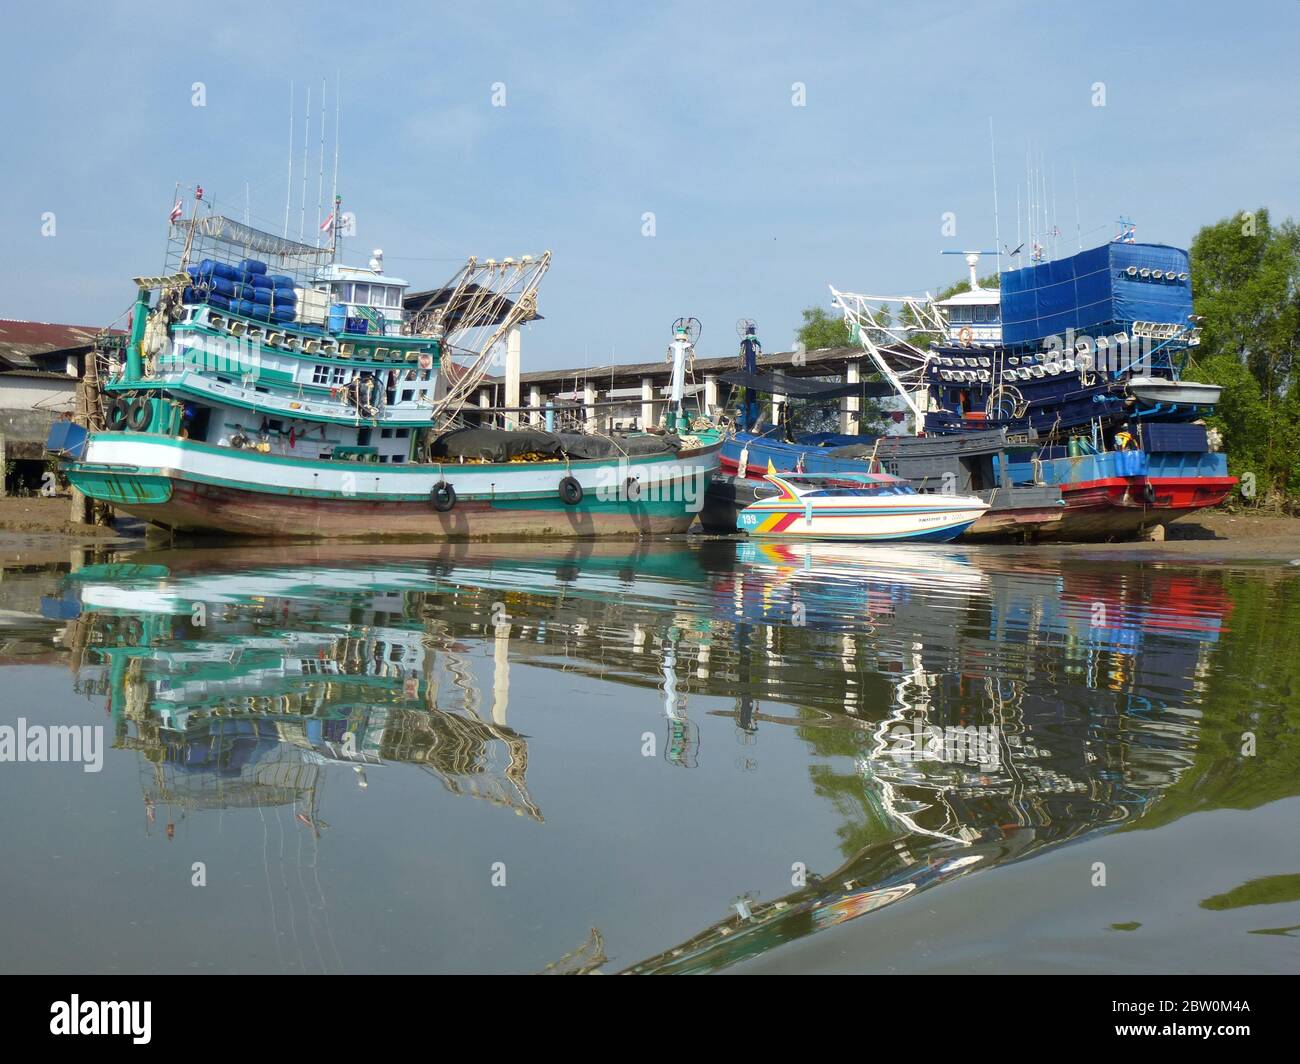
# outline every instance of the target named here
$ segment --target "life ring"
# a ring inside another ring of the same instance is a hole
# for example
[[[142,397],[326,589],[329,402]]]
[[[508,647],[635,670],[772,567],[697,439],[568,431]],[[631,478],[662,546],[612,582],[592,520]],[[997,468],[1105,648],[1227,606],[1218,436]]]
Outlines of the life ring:
[[[572,506],[577,505],[583,497],[583,490],[581,485],[573,476],[567,476],[559,482],[558,491],[561,501],[567,505]]]
[[[634,502],[640,499],[642,491],[642,486],[640,480],[633,476],[628,476],[625,482],[625,495],[628,500]]]
[[[454,487],[444,480],[436,483],[431,490],[430,495],[431,504],[436,511],[442,513],[449,512],[456,504],[456,493]]]
[[[959,332],[959,341],[966,347],[970,347],[973,339],[973,330],[968,326],[964,326]]]
[[[126,425],[131,405],[129,401],[119,397],[112,400],[108,407],[106,418],[109,429],[113,431],[121,431]]]
[[[153,412],[150,400],[143,398],[137,398],[131,405],[126,419],[127,425],[132,431],[144,431],[149,425],[152,419]]]

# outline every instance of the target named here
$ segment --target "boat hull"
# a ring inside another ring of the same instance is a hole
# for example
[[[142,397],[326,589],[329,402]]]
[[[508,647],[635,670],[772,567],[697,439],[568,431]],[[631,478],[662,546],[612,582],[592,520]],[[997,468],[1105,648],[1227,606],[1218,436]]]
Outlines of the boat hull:
[[[1061,486],[1065,505],[1060,523],[1044,529],[1041,538],[1048,540],[1093,541],[1128,538],[1156,526],[1166,526],[1177,519],[1224,502],[1237,483],[1236,477],[1118,477]]]
[[[700,522],[707,533],[724,534],[735,531],[738,513],[757,498],[754,488],[764,483],[761,477],[769,460],[778,470],[806,466],[809,472],[859,472],[868,467],[862,458],[835,457],[814,444],[794,445],[745,434],[723,442],[720,470],[709,487]],[[974,491],[991,507],[963,532],[965,539],[1036,540],[1045,528],[1061,524],[1064,510],[1060,491],[1057,487],[1018,485]],[[943,455],[947,460],[940,462],[956,483],[961,475],[961,458],[974,450],[965,445],[976,441],[960,437],[936,439],[883,437],[880,453],[893,458],[902,447],[925,446],[932,459]],[[911,481],[918,491],[933,493],[944,477],[935,475]],[[745,456],[743,476],[741,472],[741,454]]]
[[[157,525],[180,533],[282,538],[429,538],[634,536],[684,532],[696,518],[709,479],[718,464],[716,441],[675,453],[608,460],[395,466],[302,460],[215,447],[175,438],[132,433],[93,434],[83,460],[64,465],[71,483],[86,494]],[[446,513],[435,509],[430,498],[434,485],[445,481],[455,489],[456,502]],[[569,476],[582,486],[582,499],[570,505],[561,498],[558,485]]]
[[[774,537],[817,540],[839,540],[861,542],[947,542],[962,534],[986,511],[986,505],[976,500],[968,506],[961,499],[945,500],[937,496],[910,495],[871,499],[817,500],[816,506],[809,501],[761,500],[744,509],[737,519],[738,528],[752,537]]]

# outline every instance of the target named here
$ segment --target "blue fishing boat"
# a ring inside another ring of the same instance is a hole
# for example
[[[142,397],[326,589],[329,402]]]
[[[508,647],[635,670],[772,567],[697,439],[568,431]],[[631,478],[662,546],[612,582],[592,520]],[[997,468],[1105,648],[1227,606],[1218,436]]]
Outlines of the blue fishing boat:
[[[947,438],[996,430],[1005,432],[1010,445],[1004,471],[1012,483],[1058,487],[1065,503],[1063,521],[1043,530],[1044,537],[1080,539],[1113,538],[1164,525],[1181,516],[1223,502],[1236,483],[1204,422],[1220,397],[1217,386],[1182,380],[1188,356],[1200,342],[1199,318],[1193,312],[1188,252],[1168,245],[1135,243],[1126,237],[1069,257],[1002,272],[1000,289],[983,289],[975,280],[977,255],[969,255],[973,284],[963,300],[917,303],[910,319],[922,321],[938,338],[923,349],[903,330],[881,320],[874,298],[830,289],[854,334],[911,412],[917,433]]]

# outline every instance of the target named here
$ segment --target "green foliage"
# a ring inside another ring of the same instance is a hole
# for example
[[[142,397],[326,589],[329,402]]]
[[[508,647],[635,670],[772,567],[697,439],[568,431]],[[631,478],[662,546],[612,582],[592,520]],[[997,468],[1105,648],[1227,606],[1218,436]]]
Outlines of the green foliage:
[[[1222,385],[1223,391],[1216,416],[1210,420],[1223,434],[1232,472],[1254,472],[1261,500],[1275,494],[1300,495],[1300,379],[1296,373],[1296,353],[1300,343],[1300,227],[1290,219],[1275,227],[1265,207],[1252,212],[1242,212],[1201,229],[1190,248],[1194,306],[1202,318],[1202,343],[1186,377]]]
[[[1300,343],[1300,228],[1290,219],[1274,228],[1265,207],[1253,212],[1243,212],[1200,229],[1190,250],[1195,311],[1204,317],[1203,348],[1211,355],[1233,355],[1245,364],[1269,394],[1284,394],[1291,385],[1297,347]]]
[[[935,297],[936,301],[942,301],[960,293],[969,291],[971,287],[968,280],[962,280],[951,285],[944,289]],[[979,279],[980,287],[988,289],[1000,289],[1000,274],[994,273]]]
[[[1249,906],[1290,902],[1300,899],[1300,874],[1286,874],[1259,878],[1247,882],[1224,894],[1216,895],[1200,902],[1200,907],[1216,911]]]
[[[852,341],[848,324],[840,317],[832,317],[823,307],[815,306],[802,310],[803,324],[796,333],[798,339],[806,350],[813,350],[842,347],[856,346]]]
[[[1223,587],[1233,601],[1216,655],[1217,665],[1208,670],[1196,704],[1198,738],[1194,760],[1149,811],[1123,830],[1152,830],[1192,813],[1217,809],[1251,809],[1300,794],[1300,656],[1295,653],[1296,632],[1300,630],[1300,582],[1284,571],[1272,570],[1267,577],[1247,571],[1232,571],[1223,576]],[[1244,747],[1250,735],[1253,749]]]
[[[833,317],[825,308],[814,306],[802,310],[803,324],[796,332],[797,338],[807,351],[843,347],[858,348],[858,343],[852,337],[850,329],[842,317]],[[786,416],[793,434],[839,432],[839,401],[792,399],[787,404]],[[863,399],[859,420],[859,434],[875,434],[884,432],[883,411],[878,402]],[[888,307],[881,307],[877,313],[883,325],[891,322]],[[875,380],[878,375],[868,375],[864,379]]]

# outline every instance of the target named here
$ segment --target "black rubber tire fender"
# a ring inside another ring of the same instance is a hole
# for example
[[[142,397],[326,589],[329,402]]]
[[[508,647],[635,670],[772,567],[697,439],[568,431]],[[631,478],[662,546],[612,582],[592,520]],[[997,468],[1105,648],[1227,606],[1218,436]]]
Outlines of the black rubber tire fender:
[[[133,431],[144,431],[149,425],[152,419],[152,407],[149,400],[143,397],[137,399],[131,404],[127,419],[127,426]]]
[[[127,422],[131,403],[124,398],[116,397],[109,404],[106,413],[106,422],[110,431],[121,431],[125,429]]]
[[[558,493],[561,500],[565,505],[572,506],[576,505],[583,499],[583,489],[580,483],[573,476],[566,476],[559,482]]]
[[[430,491],[430,500],[434,510],[440,513],[446,513],[453,509],[457,500],[455,489],[449,482],[443,480],[436,483]]]

